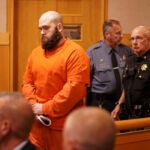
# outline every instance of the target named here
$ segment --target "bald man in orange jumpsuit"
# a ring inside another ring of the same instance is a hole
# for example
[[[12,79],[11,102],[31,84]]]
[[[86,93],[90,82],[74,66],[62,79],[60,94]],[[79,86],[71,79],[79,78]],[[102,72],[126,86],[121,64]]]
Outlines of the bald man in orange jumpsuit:
[[[62,131],[65,120],[67,116],[71,111],[80,107],[84,106],[83,100],[86,94],[86,88],[89,83],[90,70],[89,64],[89,60],[85,52],[82,47],[77,44],[64,36],[64,31],[63,27],[62,18],[60,14],[54,11],[50,11],[43,13],[39,20],[39,28],[41,32],[41,45],[33,50],[28,60],[26,71],[24,75],[23,84],[22,90],[24,95],[29,101],[32,105],[33,110],[36,115],[42,114],[48,116],[51,120],[51,126],[45,126],[37,121],[35,123],[31,132],[30,136],[30,140],[41,150],[62,150]]]

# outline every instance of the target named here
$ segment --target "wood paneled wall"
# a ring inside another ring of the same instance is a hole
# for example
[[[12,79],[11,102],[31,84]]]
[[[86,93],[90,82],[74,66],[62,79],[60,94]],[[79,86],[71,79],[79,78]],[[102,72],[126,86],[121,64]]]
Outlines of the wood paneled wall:
[[[27,62],[27,60],[33,48],[34,48],[40,44],[40,33],[38,29],[38,20],[41,14],[46,11],[51,10],[55,10],[59,12],[62,16],[63,18],[64,25],[79,25],[81,28],[81,39],[75,41],[82,46],[85,50],[90,46],[98,41],[102,38],[102,25],[104,21],[105,17],[105,7],[107,0],[60,0],[33,0],[35,1],[27,0],[14,0],[14,17],[14,25],[15,29],[14,36],[14,69],[16,73],[18,74],[14,76],[14,89],[16,90],[20,90],[23,78],[23,76]]]
[[[6,21],[7,17],[6,12],[7,8],[6,7],[7,1],[5,0],[0,0],[0,32],[4,32],[2,33],[6,32]]]
[[[130,48],[131,46],[130,38],[131,34],[123,34],[123,36],[122,43],[123,43],[129,46]]]
[[[10,44],[9,37],[9,33],[0,33],[0,91],[9,91],[10,89],[10,47],[9,42]]]
[[[62,15],[64,19],[65,24],[80,24],[82,27],[81,40],[76,40],[76,42],[83,46],[86,49],[93,44],[103,38],[102,35],[102,25],[104,20],[107,19],[108,0],[81,0],[77,1],[65,0],[55,0],[51,1],[47,0],[30,0],[26,1],[24,0],[7,0],[7,31],[9,34],[9,56],[5,59],[9,61],[9,82],[9,87],[6,89],[15,90],[19,90],[21,86],[23,74],[25,70],[26,62],[27,64],[27,59],[33,48],[37,46],[40,42],[40,35],[38,29],[38,19],[41,14],[45,11],[50,10],[54,10],[59,11]],[[129,35],[123,37],[123,43],[130,44],[128,39]],[[75,5],[79,7],[72,8],[71,5]]]

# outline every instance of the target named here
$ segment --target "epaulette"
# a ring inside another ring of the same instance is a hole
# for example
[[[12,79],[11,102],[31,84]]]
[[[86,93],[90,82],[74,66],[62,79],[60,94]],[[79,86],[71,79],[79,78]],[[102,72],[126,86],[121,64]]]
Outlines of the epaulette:
[[[101,47],[102,43],[102,41],[100,41],[88,48],[88,50],[91,50],[89,51],[94,50],[95,50]]]

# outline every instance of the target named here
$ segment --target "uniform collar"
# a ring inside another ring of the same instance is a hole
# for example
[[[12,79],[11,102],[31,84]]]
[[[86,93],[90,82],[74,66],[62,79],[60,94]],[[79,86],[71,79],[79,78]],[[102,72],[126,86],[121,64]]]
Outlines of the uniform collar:
[[[149,50],[141,56],[139,57],[135,56],[137,57],[137,61],[139,61],[146,60],[149,56],[150,58],[150,50]]]
[[[119,50],[119,46],[117,46],[114,48],[111,47],[104,42],[106,47],[106,50],[108,54],[111,54],[112,49],[114,49],[117,54]]]
[[[26,141],[28,140],[24,141],[18,145],[18,146],[13,149],[14,150],[20,150],[26,145],[28,141]]]

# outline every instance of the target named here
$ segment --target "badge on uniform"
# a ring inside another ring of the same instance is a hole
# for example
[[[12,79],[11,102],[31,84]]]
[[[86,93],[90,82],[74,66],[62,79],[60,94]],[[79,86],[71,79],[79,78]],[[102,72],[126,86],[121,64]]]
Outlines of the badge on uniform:
[[[108,65],[103,61],[105,60],[101,58],[100,61],[100,67],[106,67]]]
[[[143,71],[146,71],[147,67],[148,68],[147,64],[143,64],[141,67],[142,72]]]

